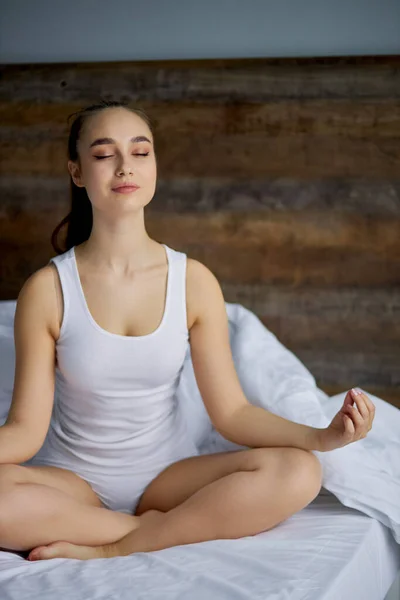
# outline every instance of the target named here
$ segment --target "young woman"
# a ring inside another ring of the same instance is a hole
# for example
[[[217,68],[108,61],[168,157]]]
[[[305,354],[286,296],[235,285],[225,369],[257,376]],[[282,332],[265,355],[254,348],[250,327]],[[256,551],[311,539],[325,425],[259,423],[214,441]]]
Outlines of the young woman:
[[[12,550],[31,550],[28,559],[109,557],[222,538],[238,538],[270,529],[310,503],[321,488],[321,465],[311,450],[328,451],[363,438],[371,427],[375,408],[366,394],[347,393],[343,406],[327,429],[317,429],[290,421],[250,404],[243,394],[232,360],[224,299],[217,279],[204,264],[148,237],[143,212],[155,194],[157,169],[153,131],[146,113],[117,102],[103,102],[80,111],[72,124],[68,144],[68,167],[71,178],[71,211],[54,232],[51,240],[58,255],[27,279],[18,296],[15,318],[16,368],[12,403],[6,423],[0,429],[0,546]],[[211,421],[221,435],[249,449],[200,456],[181,422],[175,400],[175,391],[189,344],[197,382]],[[67,223],[66,250],[56,246],[56,234]]]

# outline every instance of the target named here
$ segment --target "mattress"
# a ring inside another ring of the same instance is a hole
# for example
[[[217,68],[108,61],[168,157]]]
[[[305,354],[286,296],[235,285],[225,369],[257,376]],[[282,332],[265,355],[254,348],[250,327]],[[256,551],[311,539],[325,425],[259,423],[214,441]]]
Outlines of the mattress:
[[[215,540],[121,557],[83,561],[63,558],[31,562],[12,552],[0,551],[0,599],[5,600],[52,600],[56,597],[77,600],[105,599],[132,600],[169,600],[176,599],[205,600],[253,600],[258,599],[281,600],[383,600],[400,569],[400,548],[389,529],[376,520],[354,509],[343,506],[330,492],[322,488],[320,494],[306,507],[271,530],[234,540]]]

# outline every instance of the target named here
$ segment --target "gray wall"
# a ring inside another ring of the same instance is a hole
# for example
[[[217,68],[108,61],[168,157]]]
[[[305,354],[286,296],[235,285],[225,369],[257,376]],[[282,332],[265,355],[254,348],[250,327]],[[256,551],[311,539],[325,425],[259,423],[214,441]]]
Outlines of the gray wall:
[[[139,0],[0,0],[0,63],[34,63],[47,62],[181,59],[258,57],[295,57],[357,55],[400,54],[400,0]]]

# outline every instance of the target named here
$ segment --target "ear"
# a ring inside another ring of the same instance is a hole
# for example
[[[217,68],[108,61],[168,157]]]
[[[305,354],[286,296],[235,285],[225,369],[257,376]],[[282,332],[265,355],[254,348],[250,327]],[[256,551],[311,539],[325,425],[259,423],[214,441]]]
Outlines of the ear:
[[[74,183],[79,187],[86,187],[83,185],[82,178],[80,168],[78,164],[76,162],[69,160],[68,163],[68,169],[72,178]]]

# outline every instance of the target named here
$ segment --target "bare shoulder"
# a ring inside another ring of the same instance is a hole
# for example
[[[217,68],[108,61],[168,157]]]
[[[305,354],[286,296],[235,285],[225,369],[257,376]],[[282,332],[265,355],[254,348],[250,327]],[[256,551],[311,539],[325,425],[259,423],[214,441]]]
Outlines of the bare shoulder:
[[[32,273],[25,281],[19,293],[19,296],[23,296],[28,295],[32,297],[32,299],[36,300],[41,304],[45,302],[52,285],[54,286],[53,279],[53,270],[49,264]]]
[[[191,325],[203,317],[208,311],[212,311],[216,304],[220,305],[225,302],[220,284],[217,278],[211,270],[201,262],[195,259],[187,257],[187,299],[191,317]]]
[[[38,269],[27,278],[22,287],[18,296],[17,307],[23,305],[25,310],[29,309],[32,314],[32,318],[39,315],[44,319],[49,330],[56,339],[58,322],[57,299],[58,293],[56,287],[60,285],[55,266],[52,263]]]

